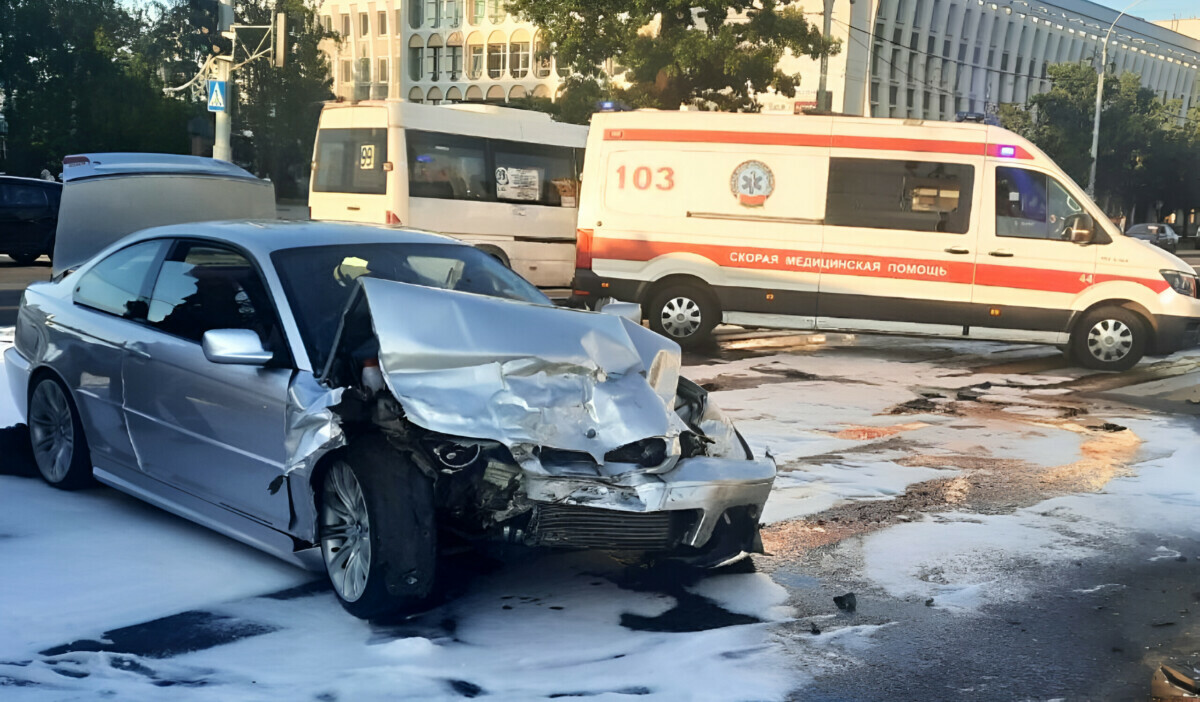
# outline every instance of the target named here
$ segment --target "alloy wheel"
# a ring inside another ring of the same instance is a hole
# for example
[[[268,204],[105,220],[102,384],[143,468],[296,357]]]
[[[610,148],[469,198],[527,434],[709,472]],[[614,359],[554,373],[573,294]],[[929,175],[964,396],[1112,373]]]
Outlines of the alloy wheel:
[[[357,601],[366,589],[371,562],[370,522],[362,487],[348,464],[339,460],[330,469],[325,478],[322,497],[319,533],[322,551],[331,583],[341,598],[349,602]]]
[[[60,385],[52,380],[45,380],[37,385],[30,400],[29,421],[34,457],[39,470],[48,482],[56,484],[65,480],[72,465],[75,446],[75,437],[73,415],[69,402]]]

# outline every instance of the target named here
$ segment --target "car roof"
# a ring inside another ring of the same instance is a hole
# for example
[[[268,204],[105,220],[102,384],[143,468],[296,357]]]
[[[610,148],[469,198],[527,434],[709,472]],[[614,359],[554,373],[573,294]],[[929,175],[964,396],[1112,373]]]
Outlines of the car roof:
[[[61,189],[62,183],[55,181],[51,181],[39,178],[5,175],[0,174],[0,185],[6,185],[17,184],[46,187],[53,187]]]
[[[93,153],[67,156],[63,161],[63,182],[105,176],[172,174],[203,175],[258,180],[254,175],[229,162],[210,158],[184,155],[152,153]]]
[[[253,220],[249,221],[217,221],[176,224],[142,230],[122,240],[122,244],[145,239],[169,237],[180,238],[203,238],[225,242],[244,248],[261,260],[280,250],[341,244],[412,243],[433,243],[467,245],[457,239],[423,230],[342,222],[285,220]]]

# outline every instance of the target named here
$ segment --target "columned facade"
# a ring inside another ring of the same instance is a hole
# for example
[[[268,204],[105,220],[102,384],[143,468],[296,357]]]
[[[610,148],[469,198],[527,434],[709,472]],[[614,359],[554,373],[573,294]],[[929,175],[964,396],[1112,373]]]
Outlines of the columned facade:
[[[320,6],[319,14],[324,27],[341,35],[341,41],[326,41],[323,48],[331,60],[335,95],[348,100],[398,98],[427,103],[482,101],[502,103],[528,96],[554,98],[562,79],[553,59],[537,58],[542,46],[540,35],[532,24],[520,22],[505,11],[505,0],[384,0],[366,1],[328,0]]]
[[[960,112],[992,114],[1001,103],[1025,103],[1031,96],[1049,90],[1048,65],[1083,61],[1098,67],[1104,37],[1119,12],[1085,0],[1054,0],[1045,2],[968,0],[835,0],[831,33],[842,40],[842,53],[830,62],[829,82],[834,111],[867,116],[952,120]],[[1117,24],[1108,46],[1108,63],[1118,73],[1133,72],[1164,101],[1180,100],[1183,113],[1200,99],[1200,41],[1134,17],[1124,16]],[[814,60],[787,58],[780,68],[801,75],[801,91],[795,101],[764,95],[764,107],[769,110],[786,110],[814,103],[820,65]],[[810,15],[810,22],[821,24],[820,12]]]

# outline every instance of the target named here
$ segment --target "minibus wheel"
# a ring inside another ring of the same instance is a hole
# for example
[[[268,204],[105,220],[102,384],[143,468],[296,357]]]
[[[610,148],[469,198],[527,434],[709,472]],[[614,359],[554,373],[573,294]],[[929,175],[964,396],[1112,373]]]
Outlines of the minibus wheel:
[[[692,349],[711,342],[711,331],[719,321],[720,311],[711,294],[698,286],[682,283],[667,286],[654,295],[646,312],[651,329],[675,341],[683,348]]]
[[[1124,308],[1113,306],[1106,306],[1087,313],[1079,322],[1072,333],[1071,345],[1076,361],[1085,367],[1104,371],[1121,371],[1129,369],[1143,357],[1146,348],[1147,328],[1138,315]]]

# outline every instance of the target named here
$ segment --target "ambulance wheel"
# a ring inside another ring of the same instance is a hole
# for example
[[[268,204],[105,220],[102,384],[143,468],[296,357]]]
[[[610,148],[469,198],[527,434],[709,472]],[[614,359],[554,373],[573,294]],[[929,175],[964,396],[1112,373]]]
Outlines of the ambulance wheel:
[[[1136,314],[1124,308],[1109,306],[1088,312],[1072,332],[1071,346],[1076,361],[1081,365],[1088,368],[1107,371],[1124,371],[1135,365],[1144,356],[1148,331],[1142,319]]]
[[[712,342],[711,332],[720,319],[720,310],[711,293],[696,285],[683,283],[669,285],[657,292],[651,300],[647,313],[651,329],[675,341],[683,348],[693,349]]]

